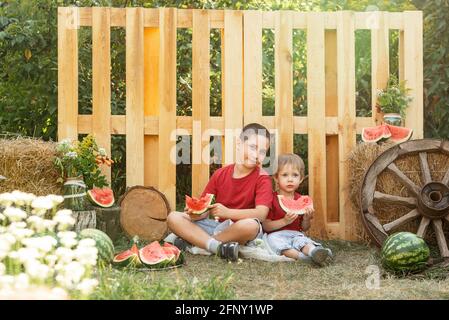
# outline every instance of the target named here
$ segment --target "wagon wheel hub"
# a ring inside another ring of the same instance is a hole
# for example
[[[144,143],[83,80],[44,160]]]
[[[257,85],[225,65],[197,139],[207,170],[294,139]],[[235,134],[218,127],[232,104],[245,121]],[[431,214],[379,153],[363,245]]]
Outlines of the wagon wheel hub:
[[[449,187],[440,182],[433,181],[425,185],[418,196],[418,206],[420,210],[421,214],[431,219],[439,219],[443,218],[449,214]]]
[[[449,141],[444,141],[432,139],[424,139],[405,142],[394,146],[380,154],[366,172],[362,184],[360,197],[362,220],[366,230],[377,245],[381,246],[387,237],[409,222],[417,220],[419,224],[416,234],[421,237],[425,236],[428,229],[432,228],[442,257],[449,259],[448,240],[443,229],[444,225],[449,223],[449,167],[445,171],[441,179],[435,179],[436,173],[431,171],[428,160],[428,154],[431,153],[449,156]],[[389,171],[395,178],[408,192],[408,196],[402,196],[387,194],[376,190],[378,176],[385,171]],[[380,221],[373,202],[378,200],[380,205],[387,204],[408,208],[407,213],[392,221],[385,223]],[[419,181],[413,180],[395,164],[396,159],[410,157],[418,155],[421,175]]]

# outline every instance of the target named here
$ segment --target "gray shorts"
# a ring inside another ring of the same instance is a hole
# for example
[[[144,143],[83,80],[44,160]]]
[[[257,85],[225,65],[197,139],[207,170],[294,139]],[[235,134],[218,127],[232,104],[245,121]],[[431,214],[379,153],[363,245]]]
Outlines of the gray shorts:
[[[321,244],[314,241],[306,236],[302,232],[291,230],[281,230],[268,234],[267,239],[268,243],[270,247],[276,254],[281,255],[284,250],[293,249],[300,251],[303,247],[310,243],[316,246],[320,246]]]
[[[217,221],[213,219],[206,218],[201,220],[193,221],[198,226],[211,236],[217,235],[219,233],[223,231],[233,224],[232,220],[228,219],[222,222]],[[253,219],[259,224],[259,231],[256,237],[252,240],[250,242],[256,239],[262,239],[263,235],[263,231],[261,222],[256,218]]]

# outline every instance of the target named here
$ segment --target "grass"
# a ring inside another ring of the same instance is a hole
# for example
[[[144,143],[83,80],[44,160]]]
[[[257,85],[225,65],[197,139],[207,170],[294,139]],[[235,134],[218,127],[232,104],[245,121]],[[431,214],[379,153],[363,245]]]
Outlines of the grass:
[[[333,241],[325,243],[332,248],[336,256],[334,264],[325,268],[320,268],[310,265],[292,262],[273,263],[245,259],[240,263],[229,263],[216,257],[186,254],[186,265],[180,268],[166,271],[140,272],[121,271],[114,269],[107,269],[100,273],[100,284],[92,297],[94,299],[291,299],[449,299],[449,288],[448,269],[431,269],[426,273],[404,277],[398,277],[385,273],[380,266],[377,249],[360,244],[342,241]]]

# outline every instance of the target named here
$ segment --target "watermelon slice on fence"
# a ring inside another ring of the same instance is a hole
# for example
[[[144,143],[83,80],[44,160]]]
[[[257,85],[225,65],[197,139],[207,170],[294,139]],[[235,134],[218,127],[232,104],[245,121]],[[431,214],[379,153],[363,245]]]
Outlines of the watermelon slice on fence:
[[[134,244],[131,249],[129,249],[120,253],[115,256],[113,260],[113,264],[122,267],[139,267],[142,265],[141,261],[139,257],[139,249],[138,249],[136,244]]]
[[[208,206],[209,206],[213,203],[214,199],[214,195],[212,194],[207,194],[199,199],[194,197],[185,196],[186,202],[186,207],[192,210],[192,213],[195,214],[199,215],[204,213],[204,212],[208,210]]]
[[[90,200],[92,202],[96,205],[102,207],[106,208],[111,207],[114,203],[114,195],[112,189],[107,187],[102,188],[98,188],[94,187],[93,189],[88,191],[87,193]]]
[[[372,142],[372,143],[388,139],[394,142],[399,143],[407,141],[410,139],[413,133],[413,130],[408,128],[395,126],[386,124],[384,124],[374,127],[362,128],[362,140],[365,142]]]
[[[302,196],[295,200],[294,199],[290,199],[282,195],[278,195],[278,197],[279,203],[282,209],[286,212],[290,212],[298,215],[302,215],[305,213],[305,209],[308,208],[312,208],[313,210],[313,203],[312,199],[308,196]]]

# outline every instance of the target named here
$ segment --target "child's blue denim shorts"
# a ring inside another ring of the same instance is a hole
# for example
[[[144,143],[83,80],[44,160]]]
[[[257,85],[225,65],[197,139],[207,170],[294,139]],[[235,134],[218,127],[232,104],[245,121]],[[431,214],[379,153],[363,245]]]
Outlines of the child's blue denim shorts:
[[[211,236],[214,236],[228,228],[233,222],[233,221],[229,219],[222,222],[217,221],[213,219],[208,218],[200,220],[194,221],[193,222]],[[255,218],[259,225],[259,232],[254,240],[257,239],[262,239],[263,235],[263,231],[261,222],[257,219]]]
[[[276,254],[281,255],[284,250],[293,249],[300,251],[305,246],[310,243],[316,246],[320,246],[321,244],[316,242],[309,238],[301,232],[292,230],[281,230],[268,234],[267,239],[268,243],[270,247]]]

